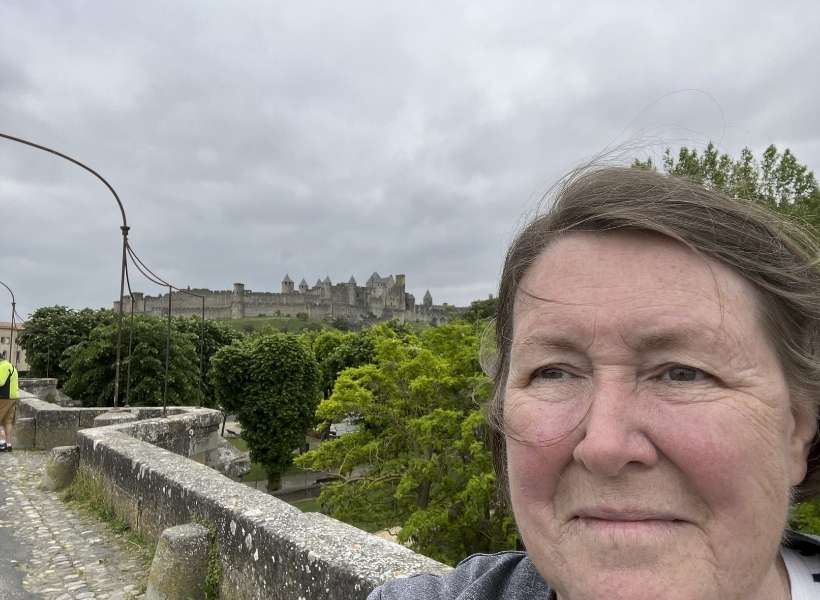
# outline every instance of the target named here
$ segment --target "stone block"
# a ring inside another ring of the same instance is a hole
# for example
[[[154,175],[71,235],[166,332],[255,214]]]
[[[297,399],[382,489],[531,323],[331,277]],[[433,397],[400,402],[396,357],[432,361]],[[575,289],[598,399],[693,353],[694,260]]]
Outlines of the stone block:
[[[36,422],[34,418],[17,418],[14,424],[14,435],[13,444],[16,449],[33,449],[35,446],[35,427]]]
[[[199,524],[186,524],[165,529],[159,539],[151,566],[145,596],[146,600],[198,600],[204,597],[204,585],[208,570],[208,560],[210,537],[208,529]]]
[[[76,443],[76,435],[78,428],[78,415],[76,411],[55,408],[51,410],[40,410],[36,411],[35,444],[36,449],[47,450],[60,446],[72,445]],[[47,406],[54,406],[44,403]]]
[[[53,491],[63,489],[72,483],[79,464],[79,450],[78,446],[63,446],[53,448],[50,453],[40,484],[41,489]]]
[[[113,425],[118,425],[132,422],[137,420],[137,414],[124,410],[116,410],[101,414],[93,419],[93,427],[101,427]]]

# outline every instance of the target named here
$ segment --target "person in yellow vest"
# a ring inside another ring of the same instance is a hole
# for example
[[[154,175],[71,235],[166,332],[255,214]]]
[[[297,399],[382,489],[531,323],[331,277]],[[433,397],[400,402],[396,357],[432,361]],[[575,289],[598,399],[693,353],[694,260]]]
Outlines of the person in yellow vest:
[[[17,402],[19,397],[18,382],[18,372],[8,360],[2,359],[0,362],[0,424],[4,430],[5,439],[0,442],[0,451],[12,451],[12,437],[13,421]]]

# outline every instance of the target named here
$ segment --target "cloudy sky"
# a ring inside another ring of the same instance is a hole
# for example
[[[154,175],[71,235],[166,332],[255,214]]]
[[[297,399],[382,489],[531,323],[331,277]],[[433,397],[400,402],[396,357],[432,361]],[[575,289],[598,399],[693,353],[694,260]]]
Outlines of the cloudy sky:
[[[226,289],[239,280],[255,291],[278,291],[282,277],[365,281],[371,272],[407,274],[408,290],[420,298],[428,287],[437,302],[465,304],[494,292],[504,248],[550,184],[566,170],[609,148],[620,161],[683,144],[701,146],[710,138],[731,154],[747,144],[757,152],[770,143],[790,147],[809,168],[820,171],[820,61],[820,5],[815,2],[443,2],[329,1],[278,2],[22,1],[0,2],[0,131],[53,147],[90,165],[110,181],[124,202],[134,249],[152,269],[176,284]],[[0,139],[1,279],[14,289],[23,316],[42,305],[109,306],[119,290],[120,215],[112,195],[87,172],[42,152]],[[132,273],[133,289],[155,294],[159,290]],[[7,320],[8,300],[0,298],[0,320]]]

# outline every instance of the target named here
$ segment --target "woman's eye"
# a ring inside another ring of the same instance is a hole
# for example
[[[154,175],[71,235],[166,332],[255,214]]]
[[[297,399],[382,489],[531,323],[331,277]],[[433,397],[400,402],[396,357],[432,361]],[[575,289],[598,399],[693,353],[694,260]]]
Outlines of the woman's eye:
[[[687,366],[677,365],[669,368],[662,374],[662,378],[675,382],[693,382],[702,381],[708,378],[708,376],[703,370]]]
[[[546,380],[559,380],[567,378],[571,375],[562,369],[555,367],[545,367],[537,370],[535,373],[535,379]]]

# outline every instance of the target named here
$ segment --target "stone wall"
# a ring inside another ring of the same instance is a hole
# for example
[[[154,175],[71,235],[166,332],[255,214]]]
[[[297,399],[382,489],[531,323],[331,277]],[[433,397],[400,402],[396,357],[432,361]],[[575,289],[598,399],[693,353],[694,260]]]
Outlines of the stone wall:
[[[209,319],[235,319],[260,316],[294,316],[305,313],[312,320],[328,320],[340,317],[354,322],[368,319],[374,316],[379,319],[397,319],[403,322],[423,322],[437,324],[450,320],[450,311],[444,306],[416,306],[414,297],[405,291],[405,276],[401,274],[382,278],[375,272],[364,286],[358,286],[352,278],[350,282],[333,284],[328,279],[302,291],[276,292],[256,292],[246,289],[243,283],[235,283],[232,290],[220,290],[196,289],[186,290],[205,298],[205,317]],[[134,292],[134,312],[160,316],[168,313],[168,293],[153,297]],[[171,296],[171,313],[178,316],[197,316],[202,314],[202,299],[183,292],[173,292]],[[131,308],[131,297],[126,295],[123,299],[123,309],[128,313]],[[114,309],[118,310],[120,303],[114,301]]]
[[[21,390],[16,415],[16,447],[27,449],[48,450],[58,446],[73,445],[77,443],[77,434],[80,429],[93,427],[93,422],[96,417],[109,411],[109,407],[65,407],[41,400],[25,390]],[[139,407],[130,409],[137,413],[139,419],[153,418],[162,416],[162,407]],[[198,410],[190,407],[168,407],[167,413],[171,415]],[[198,431],[197,434],[213,442],[212,431]]]
[[[118,515],[147,537],[157,540],[165,528],[192,522],[204,523],[215,531],[223,573],[219,597],[234,600],[364,600],[372,589],[388,579],[424,572],[443,574],[450,568],[402,547],[318,513],[304,513],[274,497],[234,481],[189,458],[208,449],[221,421],[221,413],[212,410],[177,407],[178,414],[163,418],[151,418],[119,425],[73,430],[79,450],[81,470],[101,479]],[[66,422],[86,423],[95,409],[66,410],[29,397],[21,400],[22,412],[39,423],[52,423],[55,412],[62,413]],[[138,409],[146,417],[157,409]]]

